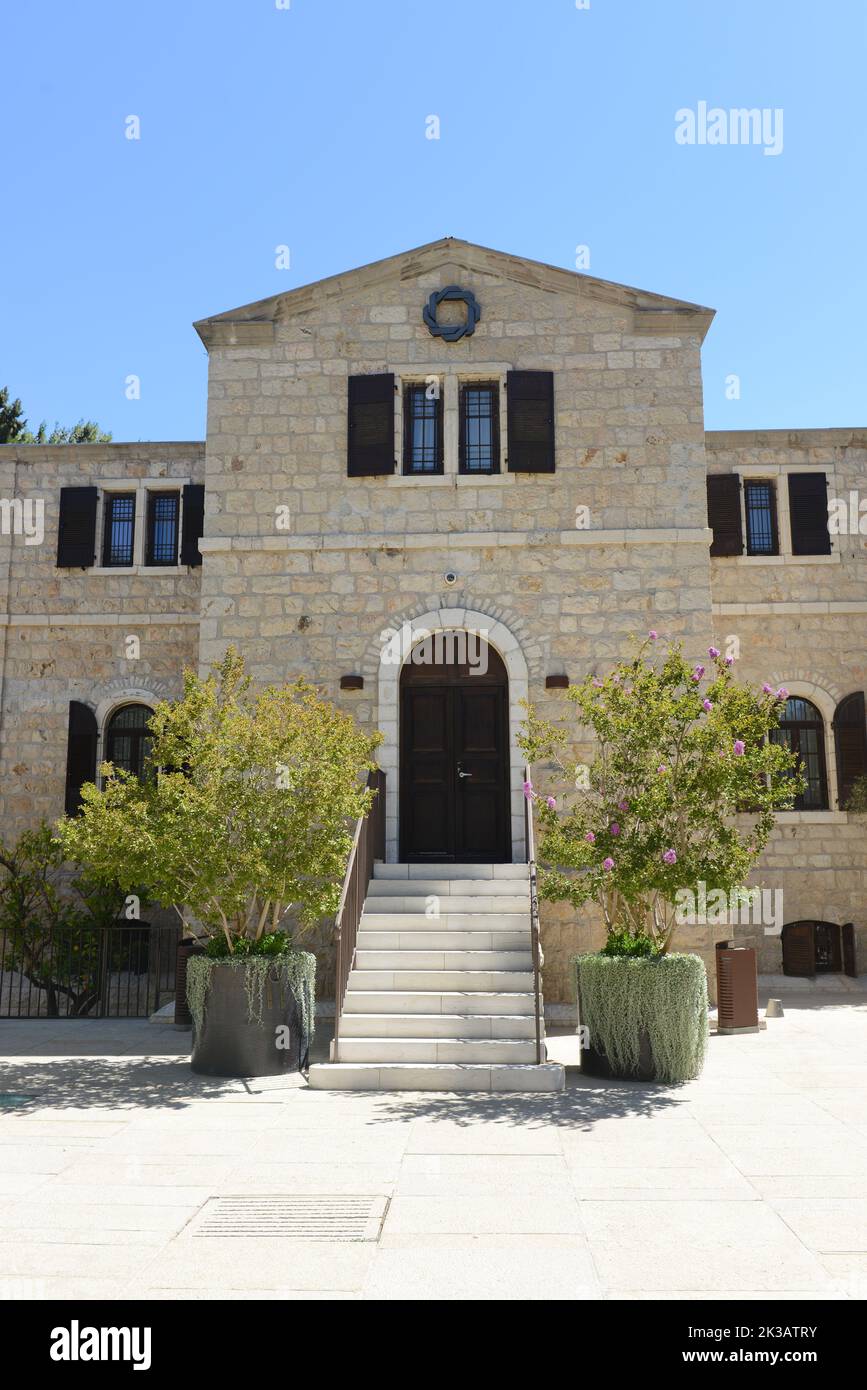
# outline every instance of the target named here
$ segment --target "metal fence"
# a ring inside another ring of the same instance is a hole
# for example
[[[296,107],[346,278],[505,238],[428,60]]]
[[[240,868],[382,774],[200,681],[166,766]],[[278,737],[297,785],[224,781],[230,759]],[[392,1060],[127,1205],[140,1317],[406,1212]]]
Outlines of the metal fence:
[[[0,1018],[145,1018],[174,997],[178,927],[157,927],[143,922],[120,922],[107,927],[92,926],[47,928],[27,927],[0,930]]]

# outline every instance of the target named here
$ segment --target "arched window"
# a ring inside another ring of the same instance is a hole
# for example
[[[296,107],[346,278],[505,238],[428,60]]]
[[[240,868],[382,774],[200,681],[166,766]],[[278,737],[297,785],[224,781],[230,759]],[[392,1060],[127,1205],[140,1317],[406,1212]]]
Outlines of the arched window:
[[[150,751],[152,740],[147,724],[153,712],[147,705],[131,704],[117,709],[109,719],[106,730],[105,760],[141,779],[144,774],[145,763]]]
[[[825,750],[825,729],[823,719],[818,709],[810,702],[799,697],[791,697],[787,700],[780,726],[771,732],[771,740],[789,748],[798,755],[801,771],[807,783],[805,790],[796,798],[794,805],[795,810],[828,810],[828,795]]]

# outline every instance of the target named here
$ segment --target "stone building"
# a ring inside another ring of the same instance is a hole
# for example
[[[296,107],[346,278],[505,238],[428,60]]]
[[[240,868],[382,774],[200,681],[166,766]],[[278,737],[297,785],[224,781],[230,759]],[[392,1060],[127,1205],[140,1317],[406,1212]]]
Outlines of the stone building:
[[[519,862],[525,857],[522,759],[515,740],[524,698],[555,718],[568,710],[560,683],[606,667],[652,626],[700,656],[712,640],[736,650],[739,677],[789,688],[787,737],[801,749],[810,781],[799,808],[782,816],[754,882],[782,892],[792,966],[804,973],[852,965],[841,928],[852,922],[863,960],[867,922],[867,841],[862,820],[843,809],[852,781],[867,770],[864,694],[867,675],[867,517],[859,531],[859,498],[867,498],[867,429],[705,433],[699,351],[714,314],[709,309],[448,239],[198,322],[210,358],[206,441],[0,449],[0,829],[7,840],[40,817],[58,817],[103,756],[135,768],[145,749],[147,708],[158,698],[178,695],[184,665],[208,666],[233,642],[258,682],[307,675],[334,701],[383,734],[389,861]],[[570,997],[569,957],[600,938],[593,917],[543,907],[546,998]],[[478,633],[448,677],[406,659],[423,633]],[[750,926],[765,971],[782,969],[781,935]],[[733,935],[731,928],[696,928],[682,938],[712,959],[714,938]],[[850,524],[829,534],[828,503],[845,498]]]

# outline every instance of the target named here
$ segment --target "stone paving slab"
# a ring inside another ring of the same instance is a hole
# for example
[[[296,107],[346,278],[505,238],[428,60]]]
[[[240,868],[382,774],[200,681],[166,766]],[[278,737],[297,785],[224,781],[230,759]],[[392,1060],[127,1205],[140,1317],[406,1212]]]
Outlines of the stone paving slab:
[[[144,1021],[0,1022],[0,1089],[34,1097],[23,1107],[0,1112],[0,1298],[393,1300],[781,1298],[865,1299],[867,1289],[867,996],[798,993],[784,997],[785,1016],[757,1035],[713,1039],[703,1077],[679,1087],[597,1081],[570,1069],[566,1090],[557,1096],[312,1092],[300,1077],[240,1081],[193,1077],[188,1064],[189,1034]],[[390,1199],[378,1243],[198,1237],[192,1222],[212,1195],[378,1195]],[[563,1061],[575,1061],[575,1037],[563,1034]],[[324,1028],[317,1040],[317,1057],[328,1047]]]

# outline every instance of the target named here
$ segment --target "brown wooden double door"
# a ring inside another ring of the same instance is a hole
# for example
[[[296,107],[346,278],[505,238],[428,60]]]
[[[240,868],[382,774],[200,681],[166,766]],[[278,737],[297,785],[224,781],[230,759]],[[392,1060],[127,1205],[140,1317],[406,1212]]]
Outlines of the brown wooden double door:
[[[405,667],[401,683],[400,853],[402,861],[507,862],[511,861],[508,769],[507,675],[491,650],[486,674],[471,674],[467,667]]]

